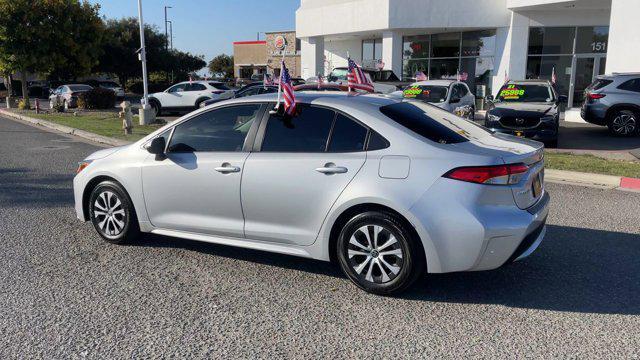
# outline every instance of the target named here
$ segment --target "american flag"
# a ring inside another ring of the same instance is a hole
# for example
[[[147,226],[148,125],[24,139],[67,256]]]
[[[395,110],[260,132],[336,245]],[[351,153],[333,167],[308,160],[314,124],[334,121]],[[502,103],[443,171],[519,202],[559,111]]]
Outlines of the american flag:
[[[362,90],[370,92],[374,92],[374,86],[370,79],[366,75],[359,65],[357,65],[350,57],[348,60],[348,66],[349,70],[347,78],[349,88]]]
[[[293,115],[296,109],[296,101],[295,97],[294,90],[289,72],[283,60],[280,80],[280,84],[282,92],[284,99],[284,109],[287,114]]]
[[[325,80],[323,75],[322,74],[318,74],[317,79],[318,77],[317,86],[318,84],[318,89],[320,89],[323,84],[324,84]]]
[[[266,86],[273,85],[274,83],[272,78],[268,73],[264,73],[264,78],[263,82],[264,86]]]
[[[417,71],[415,74],[415,80],[418,81],[426,81],[428,80],[428,76],[423,72],[421,71]]]
[[[553,85],[554,83],[554,86],[557,82],[557,77],[556,73],[555,68],[554,66],[552,70],[551,81]]]

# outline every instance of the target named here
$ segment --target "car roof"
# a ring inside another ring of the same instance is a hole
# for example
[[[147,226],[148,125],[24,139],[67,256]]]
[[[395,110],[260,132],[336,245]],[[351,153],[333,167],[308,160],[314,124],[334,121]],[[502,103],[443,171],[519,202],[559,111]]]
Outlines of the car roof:
[[[429,80],[416,82],[411,84],[411,86],[429,85],[440,86],[449,86],[454,83],[455,83],[459,82],[455,80],[443,79],[439,79],[441,80]]]
[[[366,111],[372,109],[401,102],[405,99],[399,98],[393,98],[383,94],[357,94],[340,91],[326,91],[322,92],[314,91],[295,91],[296,100],[298,103],[324,105],[334,107],[345,107],[358,108]],[[251,96],[237,99],[233,101],[242,102],[276,102],[278,97],[275,93]]]
[[[534,84],[547,85],[551,85],[550,81],[549,80],[539,79],[527,79],[525,80],[510,80],[509,79],[508,84]]]

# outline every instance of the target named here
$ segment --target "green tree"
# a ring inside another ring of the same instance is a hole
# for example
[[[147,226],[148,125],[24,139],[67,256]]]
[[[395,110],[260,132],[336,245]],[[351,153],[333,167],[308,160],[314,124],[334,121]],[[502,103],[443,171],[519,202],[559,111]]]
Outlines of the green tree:
[[[12,71],[19,71],[21,76],[23,98],[28,105],[27,73],[40,73],[47,74],[59,72],[75,76],[88,73],[96,60],[101,37],[102,22],[98,14],[100,5],[92,5],[85,1],[73,0],[0,0],[0,68]]]
[[[224,54],[222,54],[215,57],[209,62],[208,67],[209,71],[213,74],[224,74],[225,78],[234,78],[234,60],[233,56],[231,56]]]

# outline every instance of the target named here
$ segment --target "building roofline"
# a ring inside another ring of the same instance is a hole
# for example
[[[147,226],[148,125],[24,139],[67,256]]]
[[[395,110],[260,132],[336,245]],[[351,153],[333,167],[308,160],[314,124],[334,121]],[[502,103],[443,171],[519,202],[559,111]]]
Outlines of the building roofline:
[[[233,42],[233,45],[253,45],[266,44],[266,41],[264,40],[259,40],[255,41],[237,41]]]
[[[266,34],[284,33],[294,33],[297,31],[295,30],[286,30],[282,31],[275,31],[263,32]]]

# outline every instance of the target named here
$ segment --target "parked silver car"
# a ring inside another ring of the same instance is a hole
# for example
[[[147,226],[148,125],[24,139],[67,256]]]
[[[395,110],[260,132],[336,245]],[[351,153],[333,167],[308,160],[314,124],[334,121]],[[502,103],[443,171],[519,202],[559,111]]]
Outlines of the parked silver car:
[[[225,101],[193,112],[133,144],[99,151],[81,161],[74,183],[75,207],[78,219],[92,222],[99,235],[113,244],[136,240],[139,231],[324,260],[336,260],[349,278],[362,289],[379,295],[401,292],[426,271],[436,273],[493,269],[530,255],[544,238],[549,198],[543,186],[543,155],[541,143],[492,132],[424,102],[393,99],[383,95],[352,96],[342,92],[297,92],[298,114],[294,117],[273,112],[276,94],[260,95]]]
[[[91,86],[83,84],[69,84],[60,86],[51,92],[49,99],[49,104],[51,109],[52,109],[59,105],[63,107],[66,110],[77,107],[78,105],[77,103],[79,94],[90,91],[93,89]]]

